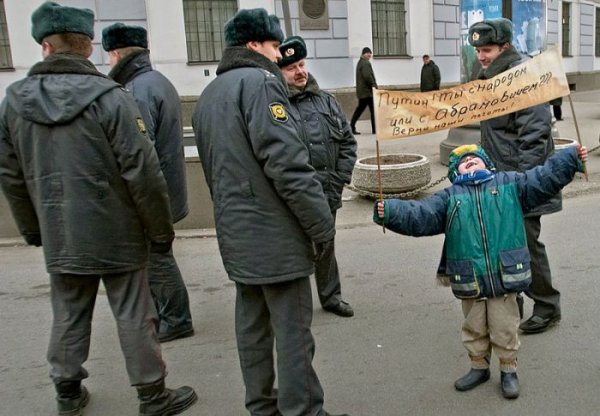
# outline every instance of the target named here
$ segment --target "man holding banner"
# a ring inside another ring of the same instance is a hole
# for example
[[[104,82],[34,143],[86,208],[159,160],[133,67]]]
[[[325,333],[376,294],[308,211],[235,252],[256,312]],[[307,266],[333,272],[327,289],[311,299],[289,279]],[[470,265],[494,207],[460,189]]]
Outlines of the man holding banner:
[[[554,145],[551,135],[551,115],[547,104],[537,104],[481,122],[481,145],[500,171],[523,171],[542,164],[554,151]],[[524,333],[542,333],[561,319],[560,294],[552,285],[550,268],[544,244],[539,241],[541,227],[540,216],[562,210],[562,198],[558,193],[554,198],[527,214],[525,220],[526,236],[531,258],[532,282],[526,294],[534,300],[533,315],[519,326]],[[522,63],[522,57],[511,44],[512,38],[512,21],[502,18],[475,23],[469,29],[468,42],[476,48],[477,58],[482,67],[478,76],[478,80],[488,80]]]

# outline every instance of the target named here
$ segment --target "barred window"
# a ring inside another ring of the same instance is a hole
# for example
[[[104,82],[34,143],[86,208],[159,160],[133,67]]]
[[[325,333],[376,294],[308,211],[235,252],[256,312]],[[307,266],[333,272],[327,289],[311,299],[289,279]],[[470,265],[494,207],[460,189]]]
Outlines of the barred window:
[[[595,55],[596,57],[600,57],[600,8],[595,8]]]
[[[406,15],[405,0],[371,0],[371,7],[372,28],[373,46],[373,51],[376,56],[394,56],[407,55],[407,46]]]
[[[562,56],[570,56],[570,47],[571,49],[570,41],[570,37],[571,33],[570,29],[571,23],[571,3],[567,2],[563,2],[562,5]]]
[[[222,56],[222,52],[225,46],[223,29],[224,23],[236,13],[237,9],[237,0],[183,0],[188,62],[212,62],[219,61]]]
[[[5,10],[4,5],[4,1],[0,0],[0,68],[13,68],[12,62],[8,31]]]

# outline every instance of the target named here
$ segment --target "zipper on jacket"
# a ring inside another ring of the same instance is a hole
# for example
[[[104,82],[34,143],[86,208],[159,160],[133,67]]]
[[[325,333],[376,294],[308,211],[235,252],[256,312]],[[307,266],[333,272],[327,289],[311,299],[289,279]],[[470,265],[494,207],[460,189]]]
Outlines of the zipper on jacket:
[[[446,233],[448,233],[451,227],[453,221],[461,204],[461,200],[457,200],[450,214],[447,224],[446,229]]]
[[[476,190],[476,200],[477,204],[478,218],[480,226],[485,258],[486,266],[488,273],[488,278],[490,285],[492,293],[492,297],[496,297],[496,294],[494,286],[493,279],[491,263],[489,256],[488,242],[487,235],[484,224],[483,219],[483,215],[481,207],[481,191],[477,186]]]

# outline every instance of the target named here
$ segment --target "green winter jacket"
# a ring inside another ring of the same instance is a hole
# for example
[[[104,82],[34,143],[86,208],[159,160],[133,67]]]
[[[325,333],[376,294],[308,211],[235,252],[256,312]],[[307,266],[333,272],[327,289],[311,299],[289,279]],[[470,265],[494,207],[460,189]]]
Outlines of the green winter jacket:
[[[553,196],[572,180],[576,171],[583,171],[576,154],[576,149],[572,147],[559,152],[549,158],[543,166],[538,166],[523,173],[515,172],[496,172],[487,182],[455,184],[423,200],[386,200],[386,215],[383,222],[377,215],[377,210],[375,205],[374,222],[383,223],[392,231],[410,236],[424,236],[445,233],[446,237],[438,271],[438,275],[449,279],[454,295],[460,299],[494,297],[527,289],[531,279],[530,259],[525,236],[523,214],[530,211]]]

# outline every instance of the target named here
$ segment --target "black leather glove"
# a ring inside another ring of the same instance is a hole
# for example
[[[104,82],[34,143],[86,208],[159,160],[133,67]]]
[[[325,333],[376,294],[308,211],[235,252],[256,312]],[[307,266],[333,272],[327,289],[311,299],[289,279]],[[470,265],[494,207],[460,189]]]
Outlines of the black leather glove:
[[[315,259],[314,257],[315,262],[317,262],[321,260],[326,253],[330,251],[333,247],[334,241],[334,239],[333,239],[318,243],[314,243],[315,253]]]
[[[172,241],[164,242],[157,242],[151,241],[149,251],[152,253],[166,253],[170,251],[172,247]]]

